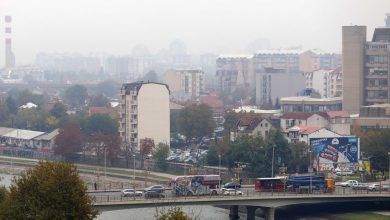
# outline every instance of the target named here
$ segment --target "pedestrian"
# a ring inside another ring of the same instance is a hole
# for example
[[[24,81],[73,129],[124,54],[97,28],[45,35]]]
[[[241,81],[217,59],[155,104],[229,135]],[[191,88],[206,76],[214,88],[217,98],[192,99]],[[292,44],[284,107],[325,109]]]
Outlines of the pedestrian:
[[[97,189],[97,184],[98,183],[94,182],[94,186],[95,192]]]

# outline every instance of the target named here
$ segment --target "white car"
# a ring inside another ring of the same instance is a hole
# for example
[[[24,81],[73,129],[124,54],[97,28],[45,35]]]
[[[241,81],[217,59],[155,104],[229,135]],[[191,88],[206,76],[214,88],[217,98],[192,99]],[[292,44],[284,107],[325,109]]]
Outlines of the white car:
[[[375,183],[374,184],[370,184],[368,187],[368,190],[373,191],[388,191],[388,184],[382,185]]]
[[[138,191],[133,189],[124,189],[123,191],[122,189],[122,194],[120,194],[124,197],[142,196],[143,194],[143,192],[142,191]]]
[[[348,180],[345,182],[343,182],[339,184],[343,187],[351,187],[353,185],[358,185],[359,184],[358,181],[354,180]]]
[[[243,195],[242,191],[233,189],[224,189],[223,192],[224,195]]]

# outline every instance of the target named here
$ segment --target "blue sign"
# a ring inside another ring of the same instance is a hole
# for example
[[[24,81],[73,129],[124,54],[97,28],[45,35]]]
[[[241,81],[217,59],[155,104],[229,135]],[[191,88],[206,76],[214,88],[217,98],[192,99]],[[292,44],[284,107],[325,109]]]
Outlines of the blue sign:
[[[312,151],[317,153],[319,157],[324,159],[329,162],[340,163],[357,163],[359,158],[359,153],[358,138],[355,136],[349,136],[347,137],[321,138],[310,138],[310,144]]]

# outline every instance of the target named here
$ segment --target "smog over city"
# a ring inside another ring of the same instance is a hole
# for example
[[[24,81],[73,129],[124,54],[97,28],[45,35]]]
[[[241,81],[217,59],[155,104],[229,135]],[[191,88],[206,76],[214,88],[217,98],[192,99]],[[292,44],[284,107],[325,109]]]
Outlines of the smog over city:
[[[41,0],[37,1],[23,0],[1,0],[0,5],[0,15],[12,15],[13,45],[17,64],[30,64],[34,62],[35,56],[38,52],[79,53],[86,55],[92,54],[99,55],[103,54],[118,55],[131,54],[133,47],[139,44],[145,45],[152,54],[169,47],[170,43],[176,39],[180,39],[186,44],[188,53],[196,55],[204,53],[242,53],[253,52],[253,49],[284,48],[301,46],[305,49],[318,48],[328,52],[341,52],[341,25],[366,25],[370,35],[375,27],[383,25],[383,19],[390,5],[388,0],[376,0],[374,4],[369,1],[361,0],[326,0],[312,1],[266,0],[256,1],[252,0],[238,1],[231,0],[201,1],[190,0],[186,1],[174,0],[163,1],[155,0],[137,1],[115,0],[110,1],[96,0]],[[258,42],[254,48],[250,46],[253,42]],[[0,51],[4,51],[4,45],[0,44]],[[0,65],[4,65],[4,59],[0,59]],[[0,25],[4,25],[3,18]]]
[[[301,220],[363,220],[390,219],[390,0],[111,0],[0,0],[0,219],[18,219],[177,220],[230,219]]]

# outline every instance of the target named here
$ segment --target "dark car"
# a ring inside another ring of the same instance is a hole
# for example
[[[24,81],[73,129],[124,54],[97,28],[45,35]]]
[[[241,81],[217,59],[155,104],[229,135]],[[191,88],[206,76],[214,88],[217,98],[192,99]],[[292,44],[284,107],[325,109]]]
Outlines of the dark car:
[[[144,194],[144,195],[146,199],[153,198],[165,198],[165,195],[162,193],[161,193],[154,191],[146,191]]]
[[[238,184],[232,182],[230,182],[225,184],[221,187],[227,189],[238,189],[242,187],[240,186],[242,185]]]
[[[150,191],[154,191],[159,193],[163,193],[165,192],[165,188],[161,185],[154,185],[149,187],[148,187],[144,189],[144,192]]]

